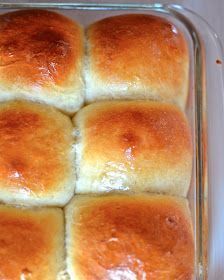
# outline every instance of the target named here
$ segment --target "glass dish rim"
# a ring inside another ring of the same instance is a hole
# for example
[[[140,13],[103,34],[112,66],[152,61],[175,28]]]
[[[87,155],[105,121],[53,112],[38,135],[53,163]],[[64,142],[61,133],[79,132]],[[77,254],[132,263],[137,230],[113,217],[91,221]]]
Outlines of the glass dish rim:
[[[183,24],[187,30],[191,38],[193,45],[193,64],[195,73],[194,78],[194,83],[195,101],[195,124],[194,122],[195,130],[195,142],[196,146],[195,153],[195,158],[196,164],[195,168],[196,174],[195,178],[196,182],[196,228],[195,233],[197,249],[196,250],[196,276],[198,280],[202,280],[207,279],[207,253],[208,247],[207,243],[208,221],[207,223],[208,211],[206,192],[207,193],[206,185],[207,179],[207,149],[205,148],[207,145],[207,133],[206,126],[207,124],[205,111],[206,109],[206,100],[204,95],[205,89],[205,83],[204,79],[205,75],[205,69],[204,64],[202,43],[200,35],[197,29],[191,21],[184,14],[185,11],[196,16],[206,23],[210,30],[214,33],[210,25],[201,17],[194,12],[180,5],[174,4],[164,4],[156,3],[152,4],[140,3],[83,3],[75,2],[71,3],[67,2],[60,2],[62,3],[53,2],[37,3],[39,2],[27,3],[6,3],[0,3],[0,9],[31,9],[35,8],[63,10],[83,10],[100,11],[104,10],[109,11],[123,11],[127,10],[140,11],[147,11],[160,12],[164,14],[168,14],[172,16]]]

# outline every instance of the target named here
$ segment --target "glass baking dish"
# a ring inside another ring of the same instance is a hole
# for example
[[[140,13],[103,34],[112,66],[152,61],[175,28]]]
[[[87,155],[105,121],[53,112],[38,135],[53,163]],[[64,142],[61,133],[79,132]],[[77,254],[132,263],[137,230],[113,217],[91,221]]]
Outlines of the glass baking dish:
[[[221,168],[224,164],[224,157],[222,157],[224,150],[222,143],[224,142],[223,79],[222,52],[218,38],[205,21],[192,12],[180,6],[169,4],[165,5],[159,4],[113,4],[81,3],[19,3],[15,4],[5,3],[0,3],[0,13],[4,13],[15,9],[34,8],[43,8],[55,10],[71,18],[75,19],[85,26],[101,18],[113,15],[125,13],[144,13],[157,15],[166,18],[177,26],[184,33],[188,43],[190,52],[190,69],[189,94],[186,112],[191,127],[194,152],[192,177],[190,190],[188,196],[192,217],[195,241],[195,279],[204,279],[221,280],[224,274],[224,243],[222,235],[224,231],[224,218],[222,221],[220,213],[221,209],[221,200],[224,196],[224,189],[221,188],[224,181]]]

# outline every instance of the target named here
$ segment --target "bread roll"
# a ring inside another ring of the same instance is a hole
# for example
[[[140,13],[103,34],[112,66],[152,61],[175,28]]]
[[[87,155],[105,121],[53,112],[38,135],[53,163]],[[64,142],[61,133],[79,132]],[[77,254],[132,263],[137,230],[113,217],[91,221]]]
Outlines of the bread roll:
[[[116,195],[102,196],[75,196],[70,204],[66,208],[66,227],[67,239],[66,243],[67,255],[67,266],[71,279],[108,279],[112,280],[123,279],[148,279],[153,280],[184,279],[193,280],[194,264],[194,244],[190,213],[188,207],[187,200],[180,198],[165,196],[156,196],[144,194],[133,196]]]
[[[140,14],[126,14],[103,19],[93,24],[89,27],[87,32],[88,40],[88,65],[86,69],[86,101],[89,103],[99,100],[122,99],[146,99],[161,100],[167,102],[173,102],[184,108],[186,103],[188,88],[189,56],[187,43],[183,35],[173,24],[162,18],[156,16]]]
[[[12,99],[26,99],[52,105],[66,112],[71,113],[75,112],[81,107],[84,98],[83,93],[82,68],[84,51],[83,50],[83,32],[81,26],[60,14],[44,10],[21,10],[0,15],[0,101],[4,101]]]
[[[24,209],[14,208],[0,205],[0,278],[3,279],[18,280],[56,280],[57,275],[64,267],[64,236],[63,213],[61,209],[55,209],[45,208],[33,210],[29,209]]]
[[[173,105],[149,101],[107,101],[89,105],[78,112],[74,119],[78,136],[76,149],[77,171],[76,193],[106,192],[115,190],[146,191],[186,196],[190,183],[192,167],[192,150],[190,129],[184,114],[175,106]]]
[[[49,106],[25,102],[27,101],[13,101],[0,104],[0,201],[8,203],[30,205],[64,205],[73,195],[75,184],[74,155],[73,142],[73,129],[71,120],[66,116],[55,109]]]

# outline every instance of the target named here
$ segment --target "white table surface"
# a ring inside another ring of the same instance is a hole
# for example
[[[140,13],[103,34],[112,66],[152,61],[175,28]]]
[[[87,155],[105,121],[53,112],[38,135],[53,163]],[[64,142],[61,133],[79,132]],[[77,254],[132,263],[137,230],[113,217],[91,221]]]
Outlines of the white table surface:
[[[136,3],[140,2],[147,3],[173,3],[182,5],[194,11],[203,17],[213,28],[221,39],[223,45],[224,47],[224,0],[174,0],[172,1],[168,0],[148,1],[144,0],[140,1],[136,0],[135,1],[129,0],[115,0],[107,1],[109,0],[101,1],[103,0],[89,1],[73,1],[69,0],[59,1],[50,1],[52,0],[40,1],[36,0],[36,1],[27,0],[23,1],[13,0],[0,0],[0,3],[3,2],[15,3],[26,2],[30,3],[35,2],[43,3],[44,2],[65,2],[69,3],[74,2],[96,2],[101,3],[99,2],[117,3],[117,2],[121,3],[125,2]],[[219,263],[216,269],[215,277],[209,278],[209,280],[224,280],[224,258],[223,263]],[[224,217],[224,210],[220,208],[219,215]],[[224,228],[223,231],[223,239],[219,242],[224,242]],[[218,252],[223,256],[224,256],[224,252]],[[222,199],[224,204],[224,196]],[[223,167],[223,173],[224,171],[224,165]],[[224,181],[223,186],[224,188]]]

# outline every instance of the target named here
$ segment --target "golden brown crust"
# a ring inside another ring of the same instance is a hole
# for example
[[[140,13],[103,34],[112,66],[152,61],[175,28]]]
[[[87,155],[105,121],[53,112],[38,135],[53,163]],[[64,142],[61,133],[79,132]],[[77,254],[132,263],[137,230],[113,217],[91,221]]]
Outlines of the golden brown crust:
[[[64,16],[47,10],[21,10],[0,15],[0,101],[4,101],[14,99],[35,101],[52,105],[68,113],[74,113],[81,107],[84,98],[83,91],[82,70],[84,51],[84,37],[82,28],[77,23],[72,21]]]
[[[150,15],[138,14],[130,14],[128,15],[122,15],[106,18],[97,22],[90,26],[88,30],[89,46],[89,55],[90,71],[87,78],[87,92],[89,87],[89,94],[87,94],[87,101],[90,102],[96,99],[100,99],[122,98],[135,99],[136,94],[137,98],[150,99],[158,99],[166,101],[173,101],[183,107],[186,101],[188,80],[188,67],[189,59],[187,43],[183,35],[173,24],[162,18]]]
[[[191,221],[186,200],[172,197],[160,196],[150,196],[145,194],[137,196],[126,196],[118,195],[98,197],[93,197],[79,196],[75,197],[69,207],[71,220],[66,221],[70,223],[71,246],[68,250],[69,258],[69,262],[72,266],[74,275],[79,275],[78,279],[145,279],[160,280],[175,279],[188,280],[193,279],[194,265],[194,245]]]
[[[190,129],[185,116],[178,108],[172,105],[148,101],[115,101],[113,102],[102,102],[90,105],[81,110],[75,117],[75,122],[80,132],[80,147],[81,153],[79,165],[80,171],[78,175],[77,192],[94,191],[107,191],[114,188],[127,189],[139,191],[143,189],[158,192],[163,191],[173,194],[186,195],[190,183],[192,159],[192,150]]]
[[[81,52],[80,29],[78,25],[65,17],[56,13],[44,10],[23,10],[0,15],[0,67],[1,79],[8,83],[20,83],[29,86],[41,87],[54,83],[60,85],[67,85],[70,76],[74,71],[77,66],[77,61],[80,57]]]
[[[63,240],[63,212],[59,209],[51,209],[29,210],[0,206],[0,278],[13,280],[24,279],[29,279],[38,280],[42,279],[51,280],[55,280],[58,272],[63,268],[63,259],[64,255]]]
[[[189,135],[189,128],[186,124],[186,119],[183,113],[173,106],[151,102],[150,103],[133,101],[135,102],[104,103],[106,106],[102,103],[96,112],[93,107],[91,113],[85,123],[87,131],[87,145],[95,142],[94,147],[89,147],[94,149],[94,152],[99,152],[102,148],[102,141],[104,141],[104,147],[107,148],[105,141],[107,139],[102,140],[102,136],[101,132],[103,131],[106,139],[106,134],[111,136],[115,134],[116,136],[116,142],[111,141],[111,137],[108,137],[108,145],[113,149],[117,149],[124,151],[129,147],[133,148],[132,157],[140,156],[144,152],[150,153],[154,150],[166,150],[171,164],[176,162],[181,150],[184,148],[190,151],[191,149],[191,142],[189,137],[184,137],[185,135]],[[151,134],[151,139],[148,137],[140,137],[145,134]],[[174,146],[174,141],[179,145]],[[116,134],[112,133],[116,130]],[[95,140],[91,140],[93,136]],[[87,151],[91,152],[92,150]]]
[[[0,104],[0,196],[0,200],[13,200],[14,196],[18,195],[18,203],[24,194],[24,203],[29,203],[31,199],[42,198],[49,198],[54,202],[54,196],[65,191],[68,183],[72,185],[67,189],[68,193],[73,184],[72,177],[74,180],[73,160],[71,151],[73,142],[72,131],[72,124],[69,118],[52,108],[38,104],[25,102],[14,101]],[[6,194],[10,198],[5,198]]]

